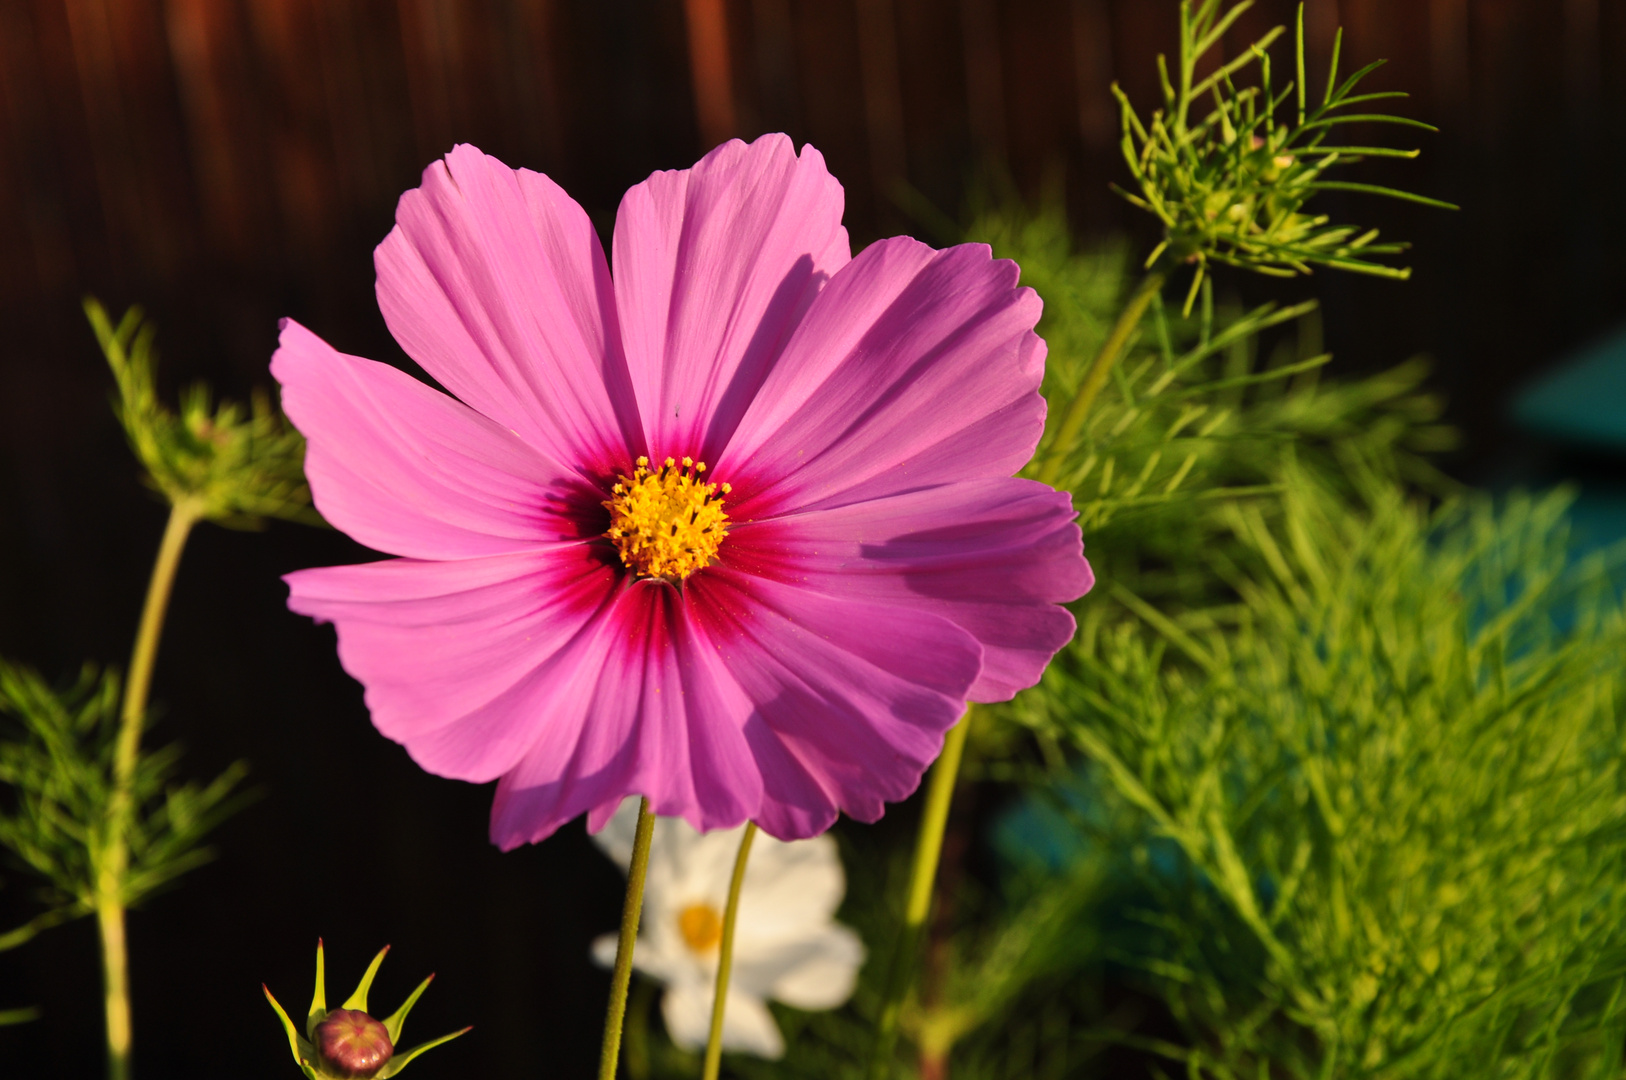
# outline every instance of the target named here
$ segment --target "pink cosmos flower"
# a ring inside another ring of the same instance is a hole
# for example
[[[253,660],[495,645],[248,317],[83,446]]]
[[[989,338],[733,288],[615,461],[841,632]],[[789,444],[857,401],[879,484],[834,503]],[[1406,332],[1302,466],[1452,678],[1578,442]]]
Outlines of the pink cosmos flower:
[[[377,298],[395,339],[454,399],[386,365],[342,354],[289,319],[272,362],[287,414],[308,439],[307,472],[318,509],[340,530],[399,559],[291,573],[291,609],[336,624],[341,663],[363,685],[375,725],[431,773],[497,785],[490,834],[503,849],[542,839],[584,811],[597,832],[627,794],[647,795],[654,810],[707,831],[751,820],[782,840],[817,835],[842,811],[867,822],[913,791],[968,701],[1003,701],[1034,682],[1075,626],[1062,604],[1093,584],[1068,495],[1012,475],[1030,459],[1044,425],[1039,298],[981,244],[935,250],[906,237],[877,242],[853,259],[841,220],[844,195],[816,150],[773,135],[722,145],[689,170],[656,173],[624,196],[614,229],[614,277],[585,212],[548,178],[459,145],[399,201],[396,227],[376,251]]]

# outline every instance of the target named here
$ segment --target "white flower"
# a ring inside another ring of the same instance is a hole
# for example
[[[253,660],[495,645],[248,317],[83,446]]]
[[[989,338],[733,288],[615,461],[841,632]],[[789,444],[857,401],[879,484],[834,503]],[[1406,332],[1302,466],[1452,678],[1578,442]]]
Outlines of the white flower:
[[[775,1059],[783,1055],[784,1042],[764,999],[770,998],[807,1011],[834,1008],[849,999],[866,952],[856,933],[831,919],[843,896],[846,884],[834,841],[827,835],[787,844],[760,832],[753,842],[738,908],[732,969],[722,1039],[723,1048]],[[646,880],[641,927],[634,954],[635,969],[667,985],[661,1006],[669,1035],[676,1045],[693,1050],[703,1049],[708,1037],[723,916],[730,879],[743,828],[700,834],[679,818],[656,819]],[[624,870],[631,860],[639,799],[627,798],[594,841]],[[617,940],[612,933],[594,941],[593,956],[603,966],[613,965]]]

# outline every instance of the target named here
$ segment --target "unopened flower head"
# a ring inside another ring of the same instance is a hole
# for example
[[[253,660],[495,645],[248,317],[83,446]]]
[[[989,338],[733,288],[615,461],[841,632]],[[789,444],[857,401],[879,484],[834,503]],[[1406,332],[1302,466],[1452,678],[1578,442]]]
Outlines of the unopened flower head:
[[[368,1013],[368,996],[372,982],[390,948],[386,946],[373,959],[356,989],[338,1009],[328,1010],[326,1003],[324,946],[319,939],[317,947],[315,987],[303,1034],[266,986],[261,988],[281,1021],[295,1062],[309,1080],[387,1080],[400,1072],[416,1057],[469,1031],[468,1027],[419,1045],[401,1053],[396,1052],[405,1018],[435,976],[426,977],[395,1013],[380,1021]]]
[[[937,250],[899,236],[850,256],[841,190],[816,151],[773,135],[720,146],[690,170],[657,173],[625,194],[614,231],[614,277],[586,213],[549,179],[459,145],[399,201],[396,227],[376,252],[378,302],[397,341],[454,399],[390,367],[342,354],[289,320],[272,364],[288,415],[308,439],[306,470],[322,516],[356,539],[399,559],[290,574],[292,609],[337,625],[341,663],[363,684],[375,725],[433,773],[478,782],[499,779],[491,835],[504,848],[541,839],[584,811],[598,829],[630,793],[704,831],[753,821],[780,839],[817,835],[841,812],[869,821],[912,791],[968,701],[1000,701],[1033,684],[1075,626],[1064,607],[1093,584],[1068,494],[1013,476],[1031,457],[1045,422],[1038,298],[980,244]]]
[[[827,835],[790,843],[759,835],[753,845],[737,909],[733,963],[722,1040],[723,1048],[777,1059],[785,1049],[779,1029],[765,1002],[770,998],[806,1010],[834,1009],[850,997],[866,952],[855,932],[832,920],[846,890],[843,872],[833,839]],[[678,1046],[696,1051],[707,1043],[727,893],[742,828],[701,834],[679,819],[656,819],[645,888],[641,932],[633,953],[636,970],[665,984],[661,1008],[669,1035]],[[629,799],[594,840],[624,870],[630,860],[639,800]],[[616,936],[607,934],[594,942],[594,958],[607,967],[615,960]]]
[[[368,1078],[375,1076],[393,1056],[393,1044],[384,1025],[363,1011],[350,1009],[338,1009],[330,1012],[314,1027],[315,1046],[323,1062],[342,1076]]]

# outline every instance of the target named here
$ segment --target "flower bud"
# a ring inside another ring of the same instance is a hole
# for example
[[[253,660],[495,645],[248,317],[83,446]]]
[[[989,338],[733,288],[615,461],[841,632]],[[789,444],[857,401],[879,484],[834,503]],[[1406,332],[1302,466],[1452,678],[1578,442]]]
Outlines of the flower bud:
[[[371,1078],[393,1057],[394,1049],[385,1025],[361,1010],[340,1008],[332,1011],[314,1028],[316,1048],[334,1073],[345,1078]]]
[[[315,986],[303,1034],[267,987],[261,987],[283,1027],[293,1059],[307,1080],[391,1080],[418,1056],[469,1031],[468,1027],[397,1053],[396,1048],[408,1013],[433,979],[433,974],[419,983],[398,1010],[381,1021],[368,1013],[368,994],[379,967],[389,950],[388,945],[374,957],[355,991],[337,1009],[327,1009],[324,950],[321,940],[317,941]]]

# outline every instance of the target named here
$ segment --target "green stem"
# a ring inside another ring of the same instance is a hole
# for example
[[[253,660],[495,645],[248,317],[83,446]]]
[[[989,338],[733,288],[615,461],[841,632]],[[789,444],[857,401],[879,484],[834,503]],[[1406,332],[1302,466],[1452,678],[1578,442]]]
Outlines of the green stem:
[[[703,1070],[703,1080],[717,1080],[720,1068],[722,1034],[731,970],[738,905],[750,851],[757,829],[755,822],[748,822],[741,839],[733,870],[724,914],[710,1028]]]
[[[635,944],[641,912],[645,880],[655,816],[650,810],[648,799],[643,797],[640,802],[633,850],[628,872],[628,881],[601,1050],[599,1080],[614,1080],[617,1068]]]
[[[914,962],[926,926],[950,808],[973,712],[969,708],[965,717],[948,732],[940,756],[932,769],[916,842],[902,933],[896,939],[884,989],[882,1010],[867,1072],[868,1080],[881,1080],[888,1075],[897,1035],[903,1000],[907,993]]]
[[[94,903],[102,953],[109,1080],[129,1080],[132,1036],[124,896],[128,864],[128,831],[133,807],[133,784],[150,686],[165,617],[181,555],[192,526],[201,518],[196,505],[184,500],[173,505],[153,569],[127,675],[113,762],[113,781],[99,853],[95,852],[96,876]]]
[[[1160,262],[1146,273],[1126,303],[1094,358],[1076,394],[1066,407],[1047,456],[1038,473],[1038,480],[1054,485],[1091,409],[1113,368],[1152,301],[1160,292],[1167,279],[1167,272]]]
[[[159,642],[172,589],[182,553],[191,529],[201,517],[194,504],[183,501],[173,505],[156,559],[129,666],[121,709],[120,728],[115,754],[114,771],[115,784],[127,790],[139,756],[139,745]]]

